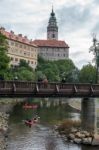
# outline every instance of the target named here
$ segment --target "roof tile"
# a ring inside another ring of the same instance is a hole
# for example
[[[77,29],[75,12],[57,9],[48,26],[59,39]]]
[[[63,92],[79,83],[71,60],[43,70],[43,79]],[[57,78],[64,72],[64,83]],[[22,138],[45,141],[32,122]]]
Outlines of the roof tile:
[[[40,47],[58,47],[65,48],[69,48],[68,44],[65,43],[65,41],[55,40],[34,40],[33,43]]]
[[[25,36],[23,37],[20,33],[19,35],[15,35],[13,31],[10,32],[3,30],[0,29],[0,30],[2,33],[3,34],[9,39],[23,43],[29,45],[37,47],[34,43]]]

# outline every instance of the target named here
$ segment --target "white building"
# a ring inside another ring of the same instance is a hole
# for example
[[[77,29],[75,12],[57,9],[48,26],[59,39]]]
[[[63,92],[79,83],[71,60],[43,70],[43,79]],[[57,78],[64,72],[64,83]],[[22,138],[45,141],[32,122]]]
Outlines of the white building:
[[[47,60],[54,60],[67,59],[69,56],[69,48],[68,43],[67,45],[65,41],[58,40],[58,28],[56,19],[55,14],[52,8],[52,12],[51,12],[47,28],[47,40],[35,40],[32,42],[38,46],[38,54],[42,57]]]

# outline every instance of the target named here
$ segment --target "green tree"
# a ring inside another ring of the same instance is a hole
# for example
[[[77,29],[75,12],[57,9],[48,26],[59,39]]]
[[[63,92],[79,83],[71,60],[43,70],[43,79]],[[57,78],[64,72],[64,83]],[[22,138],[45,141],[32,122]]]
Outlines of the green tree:
[[[45,73],[44,75],[42,71],[36,71],[36,81],[42,81],[45,77],[46,79]]]
[[[18,76],[18,80],[30,81],[34,81],[35,79],[35,75],[34,71],[31,71],[25,67],[22,67],[18,68],[18,69],[16,73],[17,78]]]
[[[8,76],[6,76],[9,66],[9,62],[10,60],[8,56],[7,55],[8,48],[8,44],[5,36],[0,32],[0,76],[5,78]]]
[[[77,69],[72,61],[72,60],[69,59],[65,60],[61,60],[53,61],[44,60],[43,58],[39,57],[38,60],[38,65],[36,69],[36,71],[41,71],[43,75],[45,75],[49,81],[58,81],[56,82],[62,81],[63,78],[65,78],[65,81],[68,82],[74,82],[75,76],[74,77],[73,73],[76,68],[77,71]]]
[[[96,68],[90,64],[83,66],[79,73],[79,82],[86,83],[91,83],[89,82],[95,83],[96,79]]]
[[[22,67],[24,67],[31,71],[34,69],[28,65],[30,64],[28,63],[24,60],[22,59],[21,61],[20,59],[19,68]]]
[[[19,64],[19,66],[13,67],[10,68],[9,78],[13,80],[17,80],[30,81],[34,81],[35,79],[35,72],[29,65],[25,60],[21,60]]]

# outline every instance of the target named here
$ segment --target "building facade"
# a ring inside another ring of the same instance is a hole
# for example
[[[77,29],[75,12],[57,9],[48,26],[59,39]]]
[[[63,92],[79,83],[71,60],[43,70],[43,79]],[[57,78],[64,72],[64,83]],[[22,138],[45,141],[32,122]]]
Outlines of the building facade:
[[[50,40],[36,40],[32,43],[35,43],[38,47],[38,52],[39,56],[40,56],[45,59],[48,60],[55,61],[53,60],[58,60],[67,59],[68,57],[68,51],[69,47],[68,46],[64,41]]]
[[[20,62],[20,60],[25,60],[29,65],[30,66],[34,69],[36,68],[37,64],[37,60],[38,50],[36,45],[34,44],[33,43],[30,39],[29,41],[28,39],[25,35],[23,38],[22,34],[16,35],[15,35],[13,31],[8,32],[6,31],[5,30],[2,26],[0,29],[0,32],[7,37],[7,41],[9,46],[8,51],[8,56],[10,57],[11,61],[10,60],[10,65],[14,66],[18,66]]]
[[[58,40],[58,28],[56,19],[55,14],[53,10],[53,9],[52,7],[52,12],[51,12],[47,28],[47,40],[35,40],[34,39],[33,44],[36,44],[38,47],[38,54],[42,57],[47,60],[51,60],[54,61],[52,60],[68,59],[69,55],[69,48],[68,44],[64,41]]]

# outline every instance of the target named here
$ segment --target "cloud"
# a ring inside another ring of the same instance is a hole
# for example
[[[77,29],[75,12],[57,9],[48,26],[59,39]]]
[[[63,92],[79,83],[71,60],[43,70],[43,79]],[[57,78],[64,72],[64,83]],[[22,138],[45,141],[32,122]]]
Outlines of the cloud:
[[[64,28],[67,29],[67,32],[73,32],[74,30],[78,30],[79,28],[83,28],[87,23],[88,18],[90,18],[90,9],[88,8],[81,10],[81,7],[79,5],[75,5],[77,6],[67,7],[65,6],[58,10],[59,24],[59,25],[61,28],[61,30],[64,30]]]

